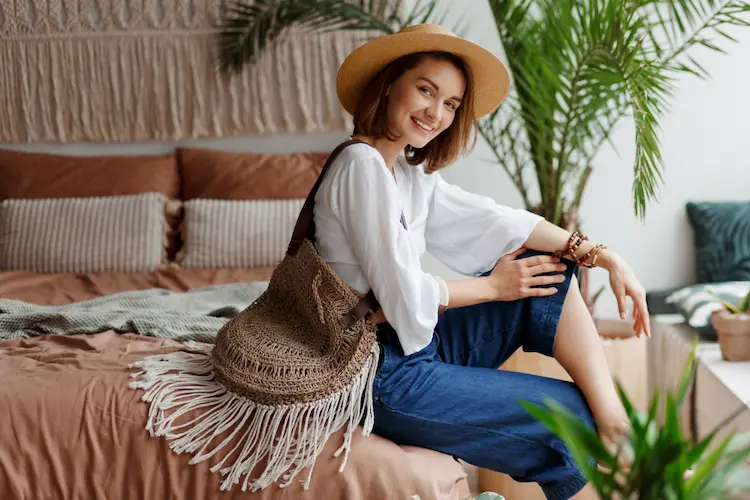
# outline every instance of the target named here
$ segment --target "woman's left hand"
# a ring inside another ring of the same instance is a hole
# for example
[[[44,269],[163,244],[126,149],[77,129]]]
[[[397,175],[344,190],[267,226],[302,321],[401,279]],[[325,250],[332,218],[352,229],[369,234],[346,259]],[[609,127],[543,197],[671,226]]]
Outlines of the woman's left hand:
[[[627,319],[627,296],[631,297],[633,302],[634,332],[638,338],[644,333],[650,337],[650,327],[649,314],[646,302],[646,293],[644,288],[637,279],[629,265],[618,255],[606,249],[607,254],[603,266],[608,270],[610,277],[610,285],[617,300],[619,311],[622,319]]]

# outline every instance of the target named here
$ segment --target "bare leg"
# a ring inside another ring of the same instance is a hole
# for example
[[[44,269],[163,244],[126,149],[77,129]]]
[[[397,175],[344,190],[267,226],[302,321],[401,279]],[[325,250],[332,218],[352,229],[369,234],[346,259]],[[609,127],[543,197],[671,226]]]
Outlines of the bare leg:
[[[581,295],[577,280],[574,275],[563,306],[554,348],[554,356],[582,391],[590,407],[600,429],[600,434],[624,434],[629,426],[627,415],[615,388],[596,327]]]

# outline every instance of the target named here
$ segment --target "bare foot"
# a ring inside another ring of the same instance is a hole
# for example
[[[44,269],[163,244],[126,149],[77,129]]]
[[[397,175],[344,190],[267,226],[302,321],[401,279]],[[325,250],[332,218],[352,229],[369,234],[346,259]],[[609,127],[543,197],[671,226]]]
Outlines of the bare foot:
[[[616,455],[619,455],[619,460],[620,468],[630,469],[632,457],[627,456],[623,446],[627,439],[630,428],[630,421],[623,407],[622,411],[612,412],[608,412],[602,415],[594,415],[596,422],[598,433],[602,442],[606,448]]]
[[[595,415],[596,423],[600,434],[611,439],[618,439],[626,436],[630,429],[630,422],[627,415],[624,411],[621,413],[612,414],[601,416]]]

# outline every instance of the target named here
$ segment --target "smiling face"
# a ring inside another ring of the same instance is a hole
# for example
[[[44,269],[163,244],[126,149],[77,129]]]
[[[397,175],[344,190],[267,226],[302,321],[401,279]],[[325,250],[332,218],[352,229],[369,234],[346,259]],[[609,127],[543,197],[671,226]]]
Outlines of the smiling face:
[[[416,66],[405,71],[392,85],[388,91],[387,118],[389,128],[398,141],[418,149],[424,148],[429,142],[450,127],[457,115],[463,99],[466,87],[466,80],[461,70],[450,61],[426,55]]]
[[[477,121],[474,114],[473,78],[470,69],[460,57],[444,52],[426,52],[409,54],[393,61],[384,68],[371,80],[363,91],[354,114],[354,135],[380,143],[383,150],[395,151],[393,158],[400,151],[404,151],[407,162],[412,165],[424,164],[425,172],[433,172],[455,161],[459,156],[471,150],[476,142]]]

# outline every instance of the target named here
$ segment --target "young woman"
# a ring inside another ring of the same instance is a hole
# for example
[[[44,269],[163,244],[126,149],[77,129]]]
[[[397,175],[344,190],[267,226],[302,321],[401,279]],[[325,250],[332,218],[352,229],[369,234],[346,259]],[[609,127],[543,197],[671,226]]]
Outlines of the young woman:
[[[481,467],[506,473],[521,481],[537,481],[549,499],[569,499],[587,483],[562,442],[527,413],[518,401],[540,402],[544,396],[556,399],[604,434],[627,432],[627,419],[612,382],[595,326],[584,304],[573,272],[578,264],[606,268],[624,318],[627,295],[633,299],[636,334],[649,332],[644,290],[625,261],[613,251],[583,239],[524,210],[508,208],[445,182],[438,172],[472,147],[477,119],[497,107],[507,94],[509,78],[504,66],[494,55],[436,25],[418,25],[369,43],[354,51],[341,67],[336,85],[341,102],[354,118],[354,143],[345,148],[326,175],[315,199],[316,240],[319,253],[345,281],[363,294],[372,290],[380,303],[378,339],[383,351],[374,387],[375,431],[393,441],[442,451]],[[573,378],[573,383],[496,369],[519,348],[555,357]],[[446,281],[422,270],[419,257],[427,250],[468,279]]]

